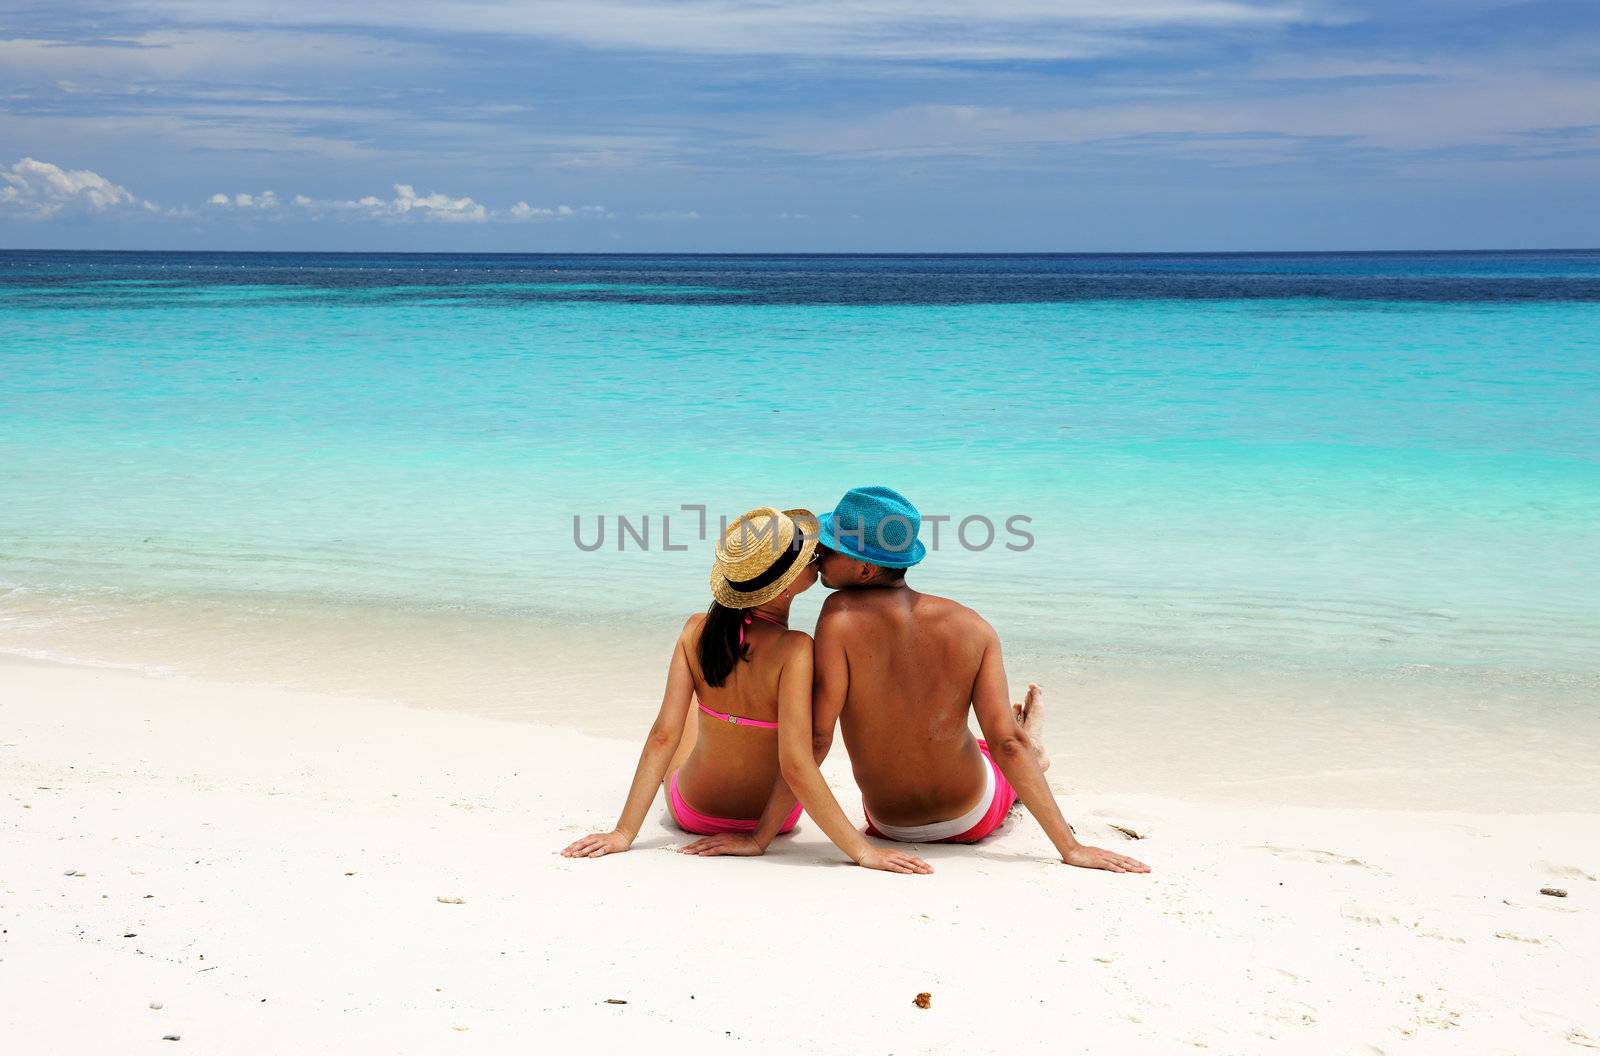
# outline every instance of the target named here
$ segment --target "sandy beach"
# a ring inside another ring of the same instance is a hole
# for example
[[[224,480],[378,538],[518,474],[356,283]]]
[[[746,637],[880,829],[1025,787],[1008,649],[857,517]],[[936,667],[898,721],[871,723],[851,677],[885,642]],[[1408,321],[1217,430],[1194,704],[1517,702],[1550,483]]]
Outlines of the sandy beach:
[[[688,840],[656,812],[631,854],[571,862],[556,853],[568,839],[612,822],[637,748],[578,732],[356,699],[12,659],[0,661],[0,1028],[14,1052],[512,1052],[551,1044],[604,1052],[645,1044],[664,1051],[920,1052],[1537,1053],[1600,1048],[1597,992],[1600,815],[1427,813],[1222,806],[1076,790],[1067,765],[1049,775],[1081,837],[1133,852],[1154,866],[1148,877],[1077,872],[1051,860],[1044,837],[1023,813],[979,848],[924,847],[933,877],[879,875],[848,865],[808,822],[761,860],[699,860],[671,853]],[[860,813],[840,757],[825,767],[848,811]],[[1058,708],[1053,733],[1066,738],[1068,716]]]

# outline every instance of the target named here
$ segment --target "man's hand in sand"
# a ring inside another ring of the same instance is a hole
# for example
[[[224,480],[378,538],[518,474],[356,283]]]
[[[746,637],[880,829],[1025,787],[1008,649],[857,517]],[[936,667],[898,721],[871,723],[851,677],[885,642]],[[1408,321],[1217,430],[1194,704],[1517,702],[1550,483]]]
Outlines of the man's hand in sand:
[[[1149,873],[1149,867],[1138,860],[1097,847],[1079,844],[1068,851],[1062,859],[1065,864],[1085,868],[1102,870],[1121,873]]]
[[[721,834],[705,837],[683,848],[681,853],[698,856],[709,857],[726,855],[735,856],[759,856],[765,853],[765,848],[752,835],[740,833],[738,834]]]
[[[598,858],[609,854],[625,852],[631,848],[633,838],[614,830],[609,832],[592,834],[575,841],[562,850],[562,856],[570,858]]]

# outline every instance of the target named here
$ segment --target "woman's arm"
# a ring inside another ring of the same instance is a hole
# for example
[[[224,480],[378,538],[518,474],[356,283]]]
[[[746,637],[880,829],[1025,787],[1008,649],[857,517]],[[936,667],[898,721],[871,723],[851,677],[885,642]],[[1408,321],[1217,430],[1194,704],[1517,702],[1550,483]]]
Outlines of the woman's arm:
[[[608,833],[595,833],[573,842],[560,853],[567,858],[596,857],[628,850],[640,830],[682,737],[693,698],[693,678],[687,654],[690,621],[676,643],[661,706],[641,753],[624,807],[615,828]]]

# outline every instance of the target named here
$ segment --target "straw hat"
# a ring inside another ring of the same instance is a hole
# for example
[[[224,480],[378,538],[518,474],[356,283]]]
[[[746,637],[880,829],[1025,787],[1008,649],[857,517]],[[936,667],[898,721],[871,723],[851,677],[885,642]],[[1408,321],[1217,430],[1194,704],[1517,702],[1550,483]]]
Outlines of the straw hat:
[[[752,608],[777,598],[810,563],[818,541],[818,520],[810,511],[802,509],[780,511],[773,507],[762,507],[747,512],[730,524],[717,544],[710,582],[713,596],[718,603],[731,608]]]

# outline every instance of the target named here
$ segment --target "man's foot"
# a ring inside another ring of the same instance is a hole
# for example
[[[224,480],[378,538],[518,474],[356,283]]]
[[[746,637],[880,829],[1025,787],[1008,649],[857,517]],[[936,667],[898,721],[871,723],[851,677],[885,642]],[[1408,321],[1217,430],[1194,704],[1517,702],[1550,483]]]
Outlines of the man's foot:
[[[1042,737],[1043,714],[1042,691],[1036,683],[1030,683],[1024,702],[1012,705],[1018,723],[1028,737],[1035,753],[1040,770],[1045,772],[1050,766],[1050,759],[1044,748]]]

